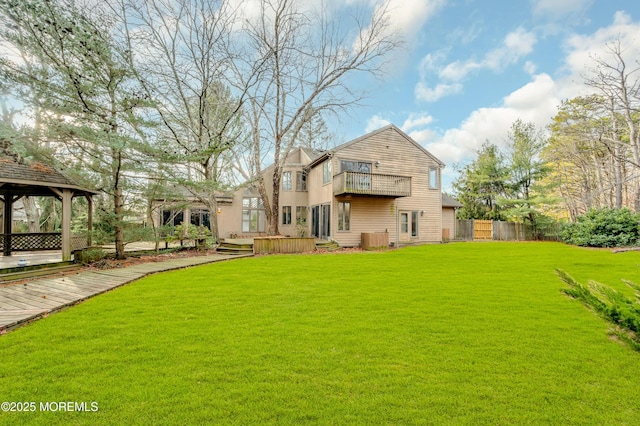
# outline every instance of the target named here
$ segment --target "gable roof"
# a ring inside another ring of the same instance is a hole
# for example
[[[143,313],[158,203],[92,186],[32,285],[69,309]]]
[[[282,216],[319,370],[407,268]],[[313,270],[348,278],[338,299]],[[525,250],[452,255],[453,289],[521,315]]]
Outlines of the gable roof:
[[[38,188],[50,187],[78,190],[89,193],[96,194],[99,192],[94,190],[83,188],[59,172],[50,167],[40,163],[22,164],[6,159],[0,159],[0,188],[5,191],[10,187],[27,189],[27,187]]]
[[[381,133],[391,130],[396,132],[406,140],[422,151],[430,158],[436,162],[443,168],[445,164],[401,130],[393,124],[390,124],[386,126],[371,132],[324,152],[307,166],[310,169],[323,162],[337,152],[361,141]]]
[[[442,196],[442,207],[446,207],[459,208],[463,207],[463,205],[453,198],[443,193]]]

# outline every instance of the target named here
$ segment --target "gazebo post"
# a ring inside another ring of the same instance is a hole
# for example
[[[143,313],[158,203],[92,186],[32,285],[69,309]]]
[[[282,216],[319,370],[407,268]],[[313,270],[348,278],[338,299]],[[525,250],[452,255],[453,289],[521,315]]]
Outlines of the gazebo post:
[[[62,261],[71,261],[71,218],[72,204],[73,192],[68,189],[63,189],[62,194]]]
[[[87,199],[88,203],[88,211],[87,228],[88,232],[87,239],[87,243],[89,247],[92,246],[92,232],[93,228],[92,224],[93,218],[93,200],[91,195],[87,193],[85,193],[85,198]]]
[[[5,194],[3,198],[4,198],[3,225],[4,241],[4,245],[3,256],[11,256],[11,240],[12,224],[13,196],[10,194]]]

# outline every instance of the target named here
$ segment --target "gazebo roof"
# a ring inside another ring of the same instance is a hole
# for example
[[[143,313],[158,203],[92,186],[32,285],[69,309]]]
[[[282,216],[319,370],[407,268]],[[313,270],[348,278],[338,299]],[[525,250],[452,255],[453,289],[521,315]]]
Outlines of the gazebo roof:
[[[98,194],[98,191],[81,187],[71,180],[59,172],[48,166],[35,162],[31,164],[21,164],[10,160],[0,159],[0,194],[5,193],[18,193],[24,195],[51,195],[48,188],[65,189],[69,189],[88,194]]]

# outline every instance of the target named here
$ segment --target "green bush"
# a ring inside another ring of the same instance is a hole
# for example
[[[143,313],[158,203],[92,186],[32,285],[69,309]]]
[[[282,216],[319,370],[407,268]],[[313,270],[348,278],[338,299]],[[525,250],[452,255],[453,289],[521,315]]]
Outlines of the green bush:
[[[577,218],[576,222],[568,224],[563,228],[559,235],[562,240],[567,243],[579,246],[598,247],[614,247],[636,245],[640,237],[639,215],[632,213],[628,208],[618,209],[600,208],[602,209],[592,209],[584,215]]]
[[[570,287],[562,290],[566,294],[580,301],[615,326],[613,333],[640,352],[640,286],[632,282],[625,281],[635,292],[635,298],[631,299],[614,289],[591,280],[586,286],[578,282],[563,271],[556,270],[557,275]]]

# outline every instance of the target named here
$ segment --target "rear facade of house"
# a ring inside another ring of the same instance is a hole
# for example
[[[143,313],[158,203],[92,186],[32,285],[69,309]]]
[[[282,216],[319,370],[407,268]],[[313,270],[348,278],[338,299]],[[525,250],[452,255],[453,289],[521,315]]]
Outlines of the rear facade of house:
[[[337,241],[342,247],[360,246],[362,233],[387,233],[390,243],[418,243],[442,241],[442,200],[440,178],[444,164],[392,124],[320,154],[299,148],[292,152],[284,166],[280,194],[279,230],[285,236],[313,236],[319,239]],[[263,207],[257,192],[249,186],[234,193],[233,206],[223,206],[219,222],[224,225],[237,221],[230,229],[221,228],[221,237],[262,235],[267,228]],[[270,167],[264,173],[267,192],[271,194]]]
[[[303,148],[295,148],[288,157],[283,169],[280,192],[279,231],[284,236],[311,236],[324,240],[334,240],[344,247],[360,246],[363,234],[385,233],[390,244],[441,242],[443,233],[443,210],[440,177],[444,164],[395,126],[390,125],[322,153]],[[235,238],[264,236],[268,228],[264,206],[256,188],[246,184],[218,204],[217,218],[220,238]],[[272,194],[272,166],[263,171],[266,193]]]

